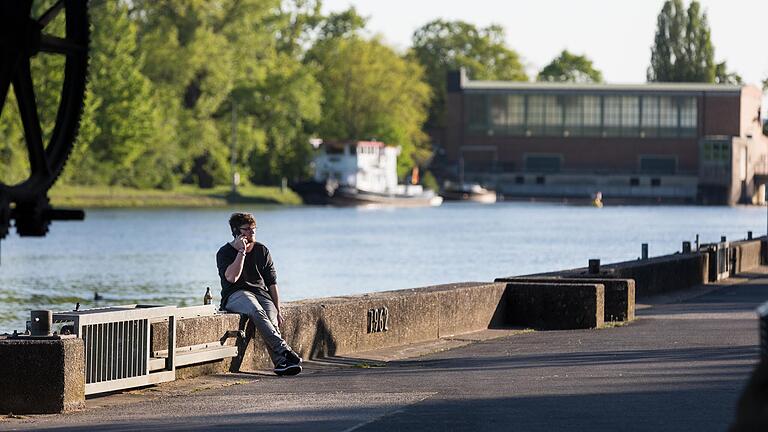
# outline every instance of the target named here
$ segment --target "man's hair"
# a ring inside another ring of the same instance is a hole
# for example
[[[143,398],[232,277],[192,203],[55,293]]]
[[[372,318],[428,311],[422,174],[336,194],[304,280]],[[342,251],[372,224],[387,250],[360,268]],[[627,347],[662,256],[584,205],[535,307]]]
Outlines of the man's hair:
[[[234,232],[239,229],[242,225],[247,224],[252,225],[256,225],[256,221],[253,215],[249,213],[239,213],[234,213],[230,216],[229,223],[231,229]]]

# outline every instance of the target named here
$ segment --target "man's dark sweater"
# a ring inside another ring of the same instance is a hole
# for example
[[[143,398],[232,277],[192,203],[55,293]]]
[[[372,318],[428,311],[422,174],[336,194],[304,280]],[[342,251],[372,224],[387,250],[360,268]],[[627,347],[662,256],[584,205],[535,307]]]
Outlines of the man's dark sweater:
[[[226,268],[235,261],[238,252],[231,244],[227,243],[220,248],[216,255],[217,266],[221,282],[221,306],[223,309],[229,296],[238,290],[244,290],[256,293],[260,290],[268,292],[268,287],[277,283],[276,274],[271,256],[267,247],[260,243],[255,242],[251,251],[246,254],[242,273],[238,279],[233,283],[228,282],[225,276]]]

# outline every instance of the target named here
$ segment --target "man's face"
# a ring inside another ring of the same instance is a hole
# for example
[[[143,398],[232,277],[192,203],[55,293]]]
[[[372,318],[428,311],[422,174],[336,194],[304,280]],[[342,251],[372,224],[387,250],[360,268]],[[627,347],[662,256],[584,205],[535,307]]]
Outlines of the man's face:
[[[250,243],[256,241],[255,235],[256,229],[256,225],[244,224],[239,227],[240,234]]]

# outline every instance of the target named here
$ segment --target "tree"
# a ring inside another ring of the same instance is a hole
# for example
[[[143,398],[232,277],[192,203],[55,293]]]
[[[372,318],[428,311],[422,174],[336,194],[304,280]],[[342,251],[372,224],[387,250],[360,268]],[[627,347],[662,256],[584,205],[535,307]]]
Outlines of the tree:
[[[319,39],[329,39],[348,36],[354,34],[359,30],[365,28],[368,18],[359,15],[353,6],[344,11],[330,14],[325,18],[320,26],[320,34]]]
[[[177,170],[186,174],[184,180],[206,186],[227,183],[230,177],[231,112],[234,107],[238,114],[238,146],[235,150],[238,170],[253,181],[276,184],[284,174],[297,175],[308,166],[308,125],[319,118],[320,86],[310,72],[301,67],[302,47],[310,30],[317,25],[319,5],[313,1],[245,0],[236,2],[197,0],[156,2],[147,0],[135,0],[133,13],[140,25],[139,39],[147,57],[144,70],[166,102],[164,113],[167,122],[178,131],[177,141],[183,156]]]
[[[737,73],[733,72],[729,72],[725,61],[724,61],[717,64],[715,70],[715,82],[719,84],[742,85],[743,81],[742,77]]]
[[[518,54],[506,46],[504,30],[501,26],[493,25],[483,28],[478,28],[471,24],[461,21],[450,21],[436,20],[426,24],[414,32],[409,56],[419,62],[425,69],[426,79],[432,90],[432,97],[429,109],[428,127],[443,127],[446,92],[446,72],[464,67],[473,79],[482,80],[495,80],[528,81]]]
[[[386,143],[401,146],[402,152],[398,160],[398,170],[401,176],[415,164],[424,163],[430,154],[422,129],[430,94],[429,86],[423,82],[423,70],[417,62],[402,57],[376,39],[365,40],[355,35],[320,40],[308,53],[308,62],[314,69],[323,89],[324,100],[322,106],[323,115],[317,126],[318,133],[324,140],[349,141],[368,139],[376,139]]]
[[[715,73],[714,52],[706,13],[702,13],[699,1],[693,0],[686,11],[681,0],[666,0],[657,19],[657,29],[651,56],[651,62],[647,73],[648,81],[661,82],[704,82],[711,83],[715,82]]]
[[[164,179],[152,165],[146,166],[146,159],[158,152],[165,154],[174,153],[167,145],[171,142],[167,134],[161,134],[160,120],[150,81],[142,73],[143,58],[138,51],[136,40],[136,24],[128,18],[128,7],[123,2],[105,2],[94,5],[90,11],[94,21],[100,24],[94,28],[91,38],[91,52],[87,106],[85,110],[85,118],[98,127],[78,151],[68,167],[66,178],[71,182],[83,184],[104,184],[149,187],[159,186]]]
[[[594,68],[592,61],[585,56],[574,55],[566,50],[563,50],[560,55],[541,70],[537,76],[537,81],[562,82],[589,83],[599,83],[603,81],[602,73],[598,70]]]

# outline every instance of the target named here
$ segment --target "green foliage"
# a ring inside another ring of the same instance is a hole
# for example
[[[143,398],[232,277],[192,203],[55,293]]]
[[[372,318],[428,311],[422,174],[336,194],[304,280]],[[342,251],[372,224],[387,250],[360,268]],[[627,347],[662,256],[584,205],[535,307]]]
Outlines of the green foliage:
[[[725,61],[717,64],[715,70],[715,82],[719,84],[742,85],[743,81],[742,77],[737,73],[733,72],[729,72]]]
[[[424,188],[436,191],[440,190],[440,188],[436,178],[430,171],[426,171],[421,180],[421,183]]]
[[[537,76],[537,81],[558,82],[593,83],[599,83],[603,81],[602,73],[598,70],[594,68],[592,61],[587,57],[583,55],[576,55],[571,53],[564,49],[560,55],[542,69]]]
[[[360,30],[364,28],[367,22],[367,18],[359,15],[354,7],[351,7],[343,12],[329,14],[323,21],[320,27],[320,34],[319,39],[322,40],[344,37],[355,34]]]
[[[692,0],[686,12],[682,0],[666,0],[657,19],[657,29],[651,56],[651,62],[647,74],[648,81],[665,82],[735,83],[741,79],[737,74],[727,72],[725,62],[714,64],[714,48],[711,41],[711,34],[706,13],[702,11],[700,2]]]
[[[366,40],[354,35],[321,40],[313,47],[308,55],[308,60],[314,69],[323,89],[324,100],[322,106],[323,115],[317,126],[318,135],[328,141],[347,141],[376,139],[389,144],[401,146],[402,152],[398,159],[398,171],[402,176],[413,166],[426,160],[430,154],[422,128],[430,95],[429,86],[422,81],[423,69],[415,61],[403,58],[376,39]]]
[[[299,176],[308,165],[307,124],[318,119],[321,90],[314,77],[301,67],[300,49],[307,34],[318,22],[319,4],[301,0],[290,2],[248,0],[239,2],[218,1],[164,2],[143,1],[135,3],[135,13],[142,24],[140,38],[147,54],[145,72],[171,102],[167,115],[177,124],[178,144],[186,158],[181,161],[180,171],[186,173],[186,180],[200,184],[225,184],[229,182],[232,136],[232,108],[237,110],[236,169],[254,182],[277,183],[283,175]]]
[[[89,8],[92,22],[88,87],[78,139],[59,185],[177,190],[181,182],[217,190],[228,185],[234,168],[247,182],[278,185],[282,178],[298,179],[306,175],[312,154],[308,141],[311,136],[342,140],[374,137],[402,147],[401,171],[429,160],[430,154],[422,128],[430,93],[419,64],[401,57],[377,40],[367,41],[356,36],[367,21],[353,9],[321,16],[319,0],[167,0],[121,0],[92,3]],[[29,162],[18,110],[11,91],[0,120],[0,182],[15,184],[29,177]],[[44,137],[47,141],[55,122],[64,70],[64,56],[41,54],[32,59],[32,69]],[[64,37],[64,15],[59,15],[45,31]],[[34,17],[51,5],[52,1],[35,3]]]
[[[25,141],[16,99],[13,92],[9,92],[0,119],[0,164],[3,168],[0,172],[0,182],[11,185],[18,184],[30,176],[30,165],[27,153]]]
[[[412,46],[409,56],[419,62],[425,70],[426,79],[432,90],[432,96],[427,124],[430,127],[443,127],[446,92],[446,72],[464,67],[474,80],[494,80],[527,81],[527,76],[518,54],[506,46],[504,31],[501,26],[493,25],[481,29],[467,22],[436,20],[426,24],[415,31],[412,40]]]
[[[91,51],[89,81],[89,93],[84,118],[85,123],[99,126],[88,130],[87,153],[83,154],[80,149],[67,168],[67,180],[73,183],[120,185],[154,187],[159,185],[160,180],[154,176],[156,166],[147,162],[155,159],[155,149],[163,148],[168,150],[167,135],[160,135],[159,113],[152,95],[151,82],[140,72],[143,60],[138,53],[136,42],[136,26],[128,17],[128,9],[124,4],[117,2],[106,2],[93,5],[90,9],[91,18],[99,25],[93,27],[91,38]]]

